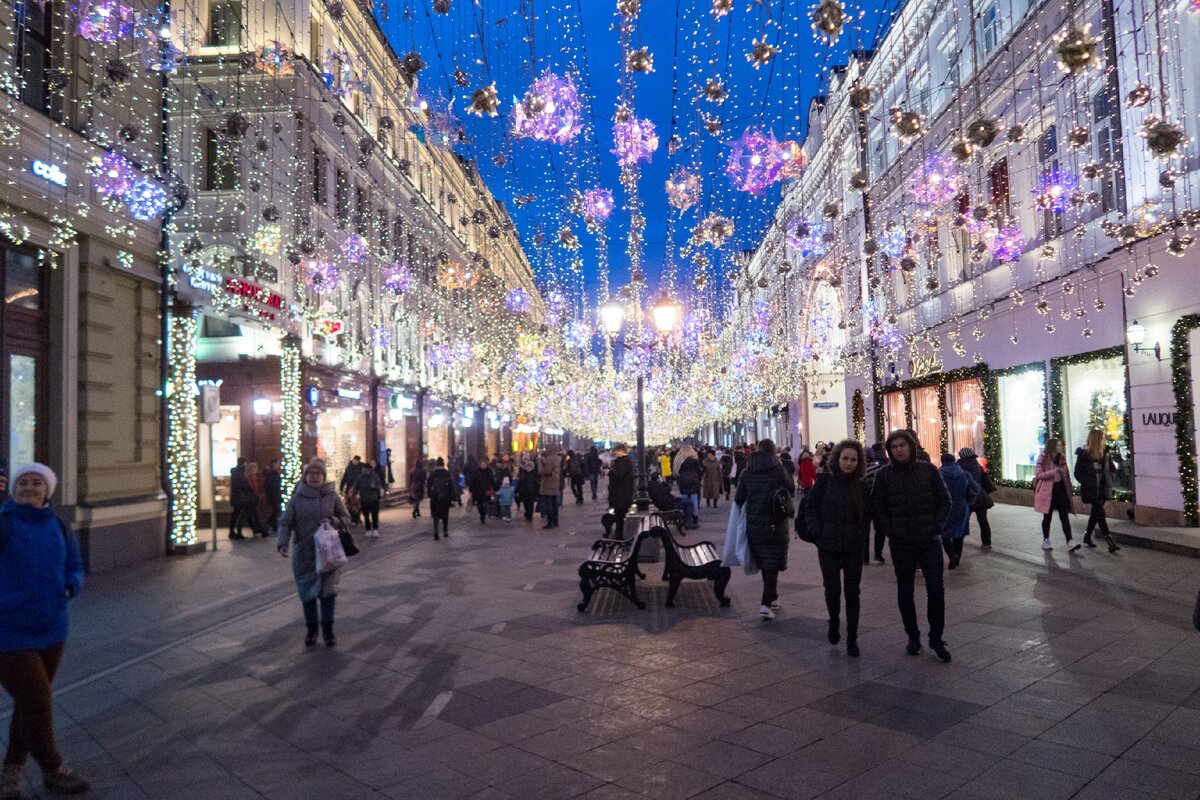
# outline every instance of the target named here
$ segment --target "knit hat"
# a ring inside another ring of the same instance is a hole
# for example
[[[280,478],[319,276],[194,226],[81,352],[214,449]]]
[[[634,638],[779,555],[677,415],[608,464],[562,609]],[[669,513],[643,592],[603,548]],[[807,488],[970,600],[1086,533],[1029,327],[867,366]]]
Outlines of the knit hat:
[[[327,475],[327,471],[326,462],[322,459],[318,458],[314,458],[307,463],[304,468],[304,474],[306,474],[312,470],[319,470],[323,475]]]
[[[40,475],[48,487],[47,498],[54,494],[57,484],[57,478],[52,469],[44,464],[36,462],[32,462],[15,470],[11,475],[9,484],[10,492],[14,491],[17,480],[23,475],[32,473]]]
[[[976,458],[977,455],[973,449],[968,447],[964,447],[959,450],[958,453],[959,458],[963,459],[972,458]]]

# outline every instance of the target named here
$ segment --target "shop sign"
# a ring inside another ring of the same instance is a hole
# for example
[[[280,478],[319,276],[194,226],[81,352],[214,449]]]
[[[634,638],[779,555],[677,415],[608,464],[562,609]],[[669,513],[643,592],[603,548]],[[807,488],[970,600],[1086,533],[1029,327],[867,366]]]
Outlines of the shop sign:
[[[230,276],[226,279],[225,286],[227,293],[265,307],[266,308],[255,308],[248,305],[245,309],[264,319],[273,321],[277,319],[277,312],[283,310],[286,305],[285,299],[277,293],[252,283],[244,279]]]
[[[62,187],[66,187],[68,183],[68,179],[64,170],[56,164],[46,162],[39,160],[33,160],[31,167],[33,174],[49,182]]]
[[[1176,424],[1176,412],[1142,412],[1142,425],[1145,427],[1168,427],[1173,428]]]
[[[340,387],[336,391],[337,397],[346,399],[357,400],[361,398],[362,392],[360,389]]]
[[[840,404],[836,401],[822,401],[813,403],[814,408],[821,409],[825,409],[825,410],[838,408]]]
[[[918,355],[913,357],[909,363],[909,371],[911,379],[917,379],[926,377],[943,371],[943,363],[940,358],[935,355],[923,356]]]
[[[308,403],[312,406],[317,406],[320,398],[320,390],[315,386],[309,385],[305,391],[305,396]]]
[[[204,269],[197,268],[191,270],[188,274],[188,281],[191,286],[199,290],[207,292],[210,294],[216,294],[220,288],[225,282],[225,277],[219,273]]]
[[[392,395],[390,399],[390,407],[405,411],[409,411],[415,409],[415,399],[404,395]]]

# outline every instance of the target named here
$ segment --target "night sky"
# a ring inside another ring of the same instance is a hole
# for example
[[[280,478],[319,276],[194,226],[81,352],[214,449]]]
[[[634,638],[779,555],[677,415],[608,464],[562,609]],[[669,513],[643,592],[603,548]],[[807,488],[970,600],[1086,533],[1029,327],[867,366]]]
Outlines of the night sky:
[[[460,154],[476,160],[493,193],[508,205],[541,284],[545,288],[559,287],[572,299],[588,293],[579,310],[594,305],[597,280],[597,239],[566,206],[571,190],[603,186],[613,190],[618,205],[606,226],[613,289],[629,281],[629,261],[625,251],[630,219],[612,147],[612,117],[618,95],[620,48],[614,0],[451,0],[449,13],[437,14],[431,0],[377,5],[379,21],[400,56],[415,49],[429,65],[420,75],[422,95],[443,103],[452,98],[454,115],[465,127],[469,141],[455,147]],[[734,218],[737,233],[713,258],[720,273],[729,271],[733,257],[758,243],[780,196],[779,183],[757,196],[735,189],[723,172],[731,142],[750,126],[760,126],[781,139],[802,139],[809,102],[825,90],[825,75],[854,49],[870,48],[896,8],[896,1],[846,9],[851,19],[836,46],[817,41],[810,26],[810,6],[793,0],[736,0],[733,11],[718,19],[710,13],[712,0],[643,0],[632,47],[649,47],[655,71],[634,76],[636,116],[652,119],[661,142],[650,163],[641,167],[640,192],[646,218],[645,269],[650,290],[657,292],[670,232],[664,182],[676,165],[694,165],[704,178],[703,200],[673,224],[676,247],[685,242],[696,220],[713,211]],[[544,69],[575,72],[590,105],[590,126],[570,145],[558,146],[512,138],[512,107]],[[499,118],[481,118],[465,113],[473,89],[494,81],[501,101]],[[570,224],[582,243],[583,269],[578,275],[571,268],[571,254],[557,243],[561,225]],[[745,56],[763,35],[782,50],[770,64],[754,70]],[[719,76],[729,94],[720,106],[701,99],[704,82]],[[720,307],[725,280],[712,280],[705,290],[709,305]],[[691,265],[676,258],[685,296],[693,292]],[[721,117],[722,127],[717,137],[706,132],[700,112]],[[682,142],[674,156],[668,156],[667,141],[675,133]],[[454,86],[455,68],[469,75],[467,88]],[[519,209],[512,200],[523,194],[537,199]],[[501,167],[493,161],[499,153],[508,161]]]

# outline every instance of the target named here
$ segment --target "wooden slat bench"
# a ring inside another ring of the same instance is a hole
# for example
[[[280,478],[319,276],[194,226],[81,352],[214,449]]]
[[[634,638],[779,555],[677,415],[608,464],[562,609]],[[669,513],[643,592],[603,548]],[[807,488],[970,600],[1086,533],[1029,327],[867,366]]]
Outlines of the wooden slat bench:
[[[580,585],[584,600],[576,606],[579,612],[586,610],[595,591],[600,588],[611,588],[621,593],[640,609],[644,609],[646,604],[637,597],[635,581],[639,577],[645,577],[638,569],[638,555],[643,539],[648,534],[640,534],[629,540],[602,538],[594,542],[590,556],[579,568]]]
[[[674,607],[674,599],[683,579],[695,579],[710,580],[714,582],[714,592],[721,606],[728,607],[732,601],[724,594],[731,577],[731,569],[721,565],[721,556],[713,542],[705,541],[692,545],[680,545],[666,527],[657,526],[649,531],[647,535],[654,535],[662,541],[665,557],[665,568],[663,580],[669,582],[669,591],[666,603],[667,608]]]

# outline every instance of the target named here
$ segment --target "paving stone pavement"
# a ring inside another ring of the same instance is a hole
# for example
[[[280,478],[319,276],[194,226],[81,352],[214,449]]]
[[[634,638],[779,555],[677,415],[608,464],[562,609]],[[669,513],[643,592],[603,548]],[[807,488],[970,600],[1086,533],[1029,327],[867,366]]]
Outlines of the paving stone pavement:
[[[981,552],[973,536],[960,569],[947,573],[948,629],[953,664],[904,654],[890,565],[864,570],[859,659],[828,643],[819,571],[812,548],[793,539],[791,567],[781,578],[783,608],[775,622],[758,620],[759,579],[734,573],[731,608],[720,609],[707,584],[687,581],[670,611],[656,565],[648,565],[641,612],[614,592],[600,590],[587,613],[577,613],[577,568],[598,532],[600,504],[566,505],[560,530],[492,520],[485,528],[456,508],[449,540],[433,542],[428,519],[411,520],[406,510],[386,512],[382,538],[367,541],[340,584],[337,648],[306,648],[290,570],[268,541],[222,542],[220,552],[161,561],[92,579],[72,608],[72,635],[55,690],[60,745],[71,764],[94,781],[93,798],[334,800],[472,798],[631,800],[635,798],[1038,798],[1200,798],[1200,635],[1189,628],[1191,603],[1200,584],[1200,560],[1125,547],[1120,553],[1040,551],[1037,517],[1028,509],[1000,506],[994,509],[995,549]],[[722,504],[687,541],[722,538],[728,505]],[[38,794],[31,766],[27,792]]]

